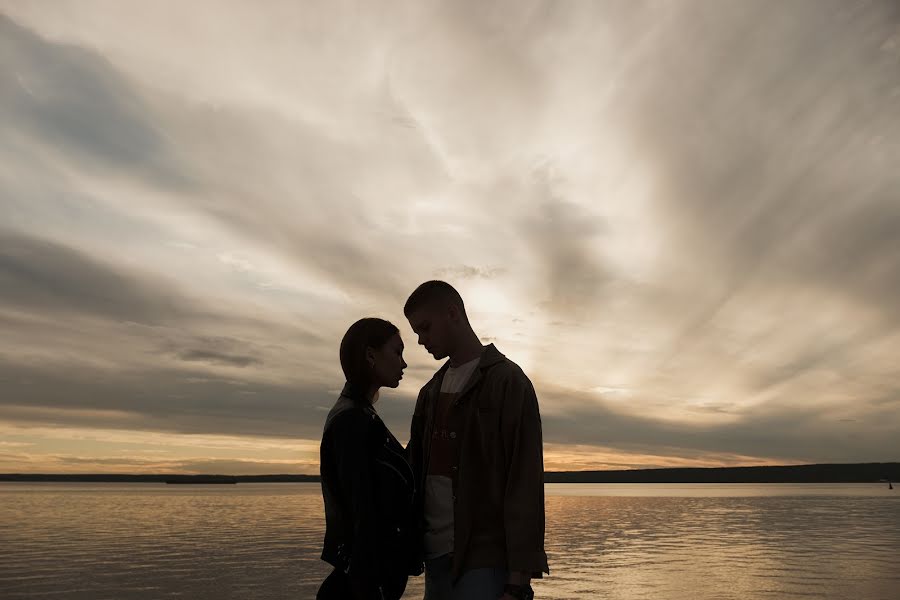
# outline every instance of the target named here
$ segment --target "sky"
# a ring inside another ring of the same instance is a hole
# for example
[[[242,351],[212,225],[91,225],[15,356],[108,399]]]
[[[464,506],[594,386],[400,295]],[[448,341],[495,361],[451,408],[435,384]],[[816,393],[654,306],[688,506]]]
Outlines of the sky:
[[[539,393],[547,471],[900,460],[900,3],[844,0],[509,2],[48,1],[0,0],[0,473],[316,473],[323,422],[343,383],[337,352],[343,332],[361,316],[381,316],[400,327],[409,366],[400,388],[383,392],[376,409],[404,442],[417,392],[440,365],[418,345],[401,308],[417,284],[438,277],[458,287],[476,332],[523,368]]]

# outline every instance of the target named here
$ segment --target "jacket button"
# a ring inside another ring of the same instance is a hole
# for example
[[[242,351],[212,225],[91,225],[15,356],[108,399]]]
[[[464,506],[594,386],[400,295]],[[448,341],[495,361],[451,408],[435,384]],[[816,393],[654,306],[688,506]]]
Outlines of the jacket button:
[[[451,466],[451,470],[454,472],[458,471],[458,467],[454,465],[455,466]]]
[[[450,432],[450,437],[451,439],[455,439],[456,437],[456,432]]]

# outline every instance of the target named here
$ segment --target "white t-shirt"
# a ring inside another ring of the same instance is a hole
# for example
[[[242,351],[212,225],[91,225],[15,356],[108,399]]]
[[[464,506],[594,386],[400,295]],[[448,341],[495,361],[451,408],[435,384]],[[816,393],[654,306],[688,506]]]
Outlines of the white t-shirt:
[[[453,551],[454,545],[454,505],[452,479],[447,471],[451,457],[447,455],[446,440],[451,437],[456,440],[456,432],[446,431],[444,419],[440,417],[445,410],[450,410],[456,398],[468,382],[480,362],[480,356],[457,367],[449,367],[444,375],[437,405],[434,410],[439,411],[435,422],[431,461],[426,467],[428,473],[425,483],[425,514],[426,530],[424,538],[425,555],[427,559],[437,558]]]

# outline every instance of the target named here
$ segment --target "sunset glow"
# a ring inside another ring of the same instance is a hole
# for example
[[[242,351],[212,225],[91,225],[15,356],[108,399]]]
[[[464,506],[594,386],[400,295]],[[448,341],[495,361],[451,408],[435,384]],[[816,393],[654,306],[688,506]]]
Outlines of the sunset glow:
[[[420,282],[439,277],[458,287],[477,333],[526,370],[540,397],[547,471],[900,460],[900,32],[896,10],[877,3],[853,14],[796,3],[773,25],[761,3],[724,3],[703,14],[681,3],[445,4],[250,3],[216,2],[4,2],[0,16],[3,89],[0,98],[0,473],[318,473],[318,445],[325,417],[343,383],[337,348],[346,327],[362,316],[380,316],[400,326],[409,366],[399,390],[383,393],[377,408],[399,439],[406,440],[416,393],[440,365],[417,345],[401,306]]]

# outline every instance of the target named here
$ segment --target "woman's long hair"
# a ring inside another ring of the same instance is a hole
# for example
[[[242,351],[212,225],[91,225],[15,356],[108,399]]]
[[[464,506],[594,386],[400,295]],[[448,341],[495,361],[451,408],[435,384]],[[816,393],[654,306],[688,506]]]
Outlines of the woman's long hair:
[[[378,349],[385,345],[390,338],[399,333],[399,329],[388,321],[377,318],[363,318],[351,325],[343,337],[340,347],[340,363],[347,381],[353,389],[358,391],[362,395],[368,392],[374,382],[374,374],[366,359],[366,348]]]

